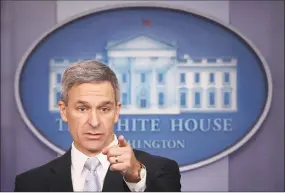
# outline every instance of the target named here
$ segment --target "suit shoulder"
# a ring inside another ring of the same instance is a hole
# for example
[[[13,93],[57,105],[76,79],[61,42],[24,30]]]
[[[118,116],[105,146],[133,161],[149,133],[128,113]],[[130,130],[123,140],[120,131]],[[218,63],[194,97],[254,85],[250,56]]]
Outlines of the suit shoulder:
[[[45,185],[49,176],[50,176],[50,169],[57,161],[58,163],[59,158],[57,158],[47,163],[29,170],[17,175],[15,179],[15,187],[14,191],[20,192],[25,191],[46,191],[45,187],[47,187]]]
[[[23,179],[30,180],[32,178],[41,178],[39,177],[44,176],[45,173],[48,172],[52,165],[53,165],[61,158],[58,158],[54,159],[40,166],[36,167],[24,172],[17,175],[16,178],[18,180],[25,180]]]

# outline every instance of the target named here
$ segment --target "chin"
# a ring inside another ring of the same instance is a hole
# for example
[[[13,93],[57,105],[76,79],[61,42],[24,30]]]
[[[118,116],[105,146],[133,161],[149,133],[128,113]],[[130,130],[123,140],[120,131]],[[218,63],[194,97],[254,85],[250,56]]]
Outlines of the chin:
[[[93,141],[95,142],[91,141],[93,142],[88,142],[84,144],[85,150],[86,148],[89,152],[96,153],[101,152],[104,147],[103,143],[100,141]]]

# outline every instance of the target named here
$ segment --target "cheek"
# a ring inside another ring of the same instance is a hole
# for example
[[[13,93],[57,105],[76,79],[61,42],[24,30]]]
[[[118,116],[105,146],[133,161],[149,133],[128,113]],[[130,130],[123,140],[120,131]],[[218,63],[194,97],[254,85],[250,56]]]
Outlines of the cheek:
[[[68,123],[71,131],[73,132],[80,131],[82,127],[83,127],[86,122],[88,118],[89,117],[85,114],[72,113],[68,114]]]
[[[104,124],[105,127],[109,129],[113,129],[113,124],[114,126],[115,120],[116,118],[115,113],[109,113],[111,114],[107,114],[103,116],[102,117],[101,119]]]

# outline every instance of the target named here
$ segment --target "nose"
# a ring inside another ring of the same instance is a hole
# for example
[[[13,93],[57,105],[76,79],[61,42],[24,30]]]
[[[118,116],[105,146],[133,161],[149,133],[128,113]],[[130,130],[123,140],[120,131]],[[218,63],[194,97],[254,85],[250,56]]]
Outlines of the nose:
[[[95,111],[97,110],[92,110],[94,111],[90,111],[89,119],[88,122],[91,127],[92,125],[92,128],[97,128],[100,124],[100,117],[99,117],[97,112]]]

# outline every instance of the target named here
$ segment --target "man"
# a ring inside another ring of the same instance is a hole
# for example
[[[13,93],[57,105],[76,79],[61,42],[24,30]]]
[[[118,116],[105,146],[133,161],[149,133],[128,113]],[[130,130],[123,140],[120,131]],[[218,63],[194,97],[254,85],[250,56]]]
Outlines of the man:
[[[62,120],[67,122],[73,141],[70,149],[62,156],[40,167],[31,170],[17,176],[15,184],[15,191],[113,191],[181,191],[180,176],[179,167],[175,161],[162,157],[151,155],[145,152],[137,150],[133,150],[124,137],[115,135],[113,130],[114,124],[118,121],[121,105],[119,101],[120,92],[117,78],[112,70],[107,66],[101,63],[94,61],[83,61],[71,65],[63,74],[61,99],[58,103]]]

